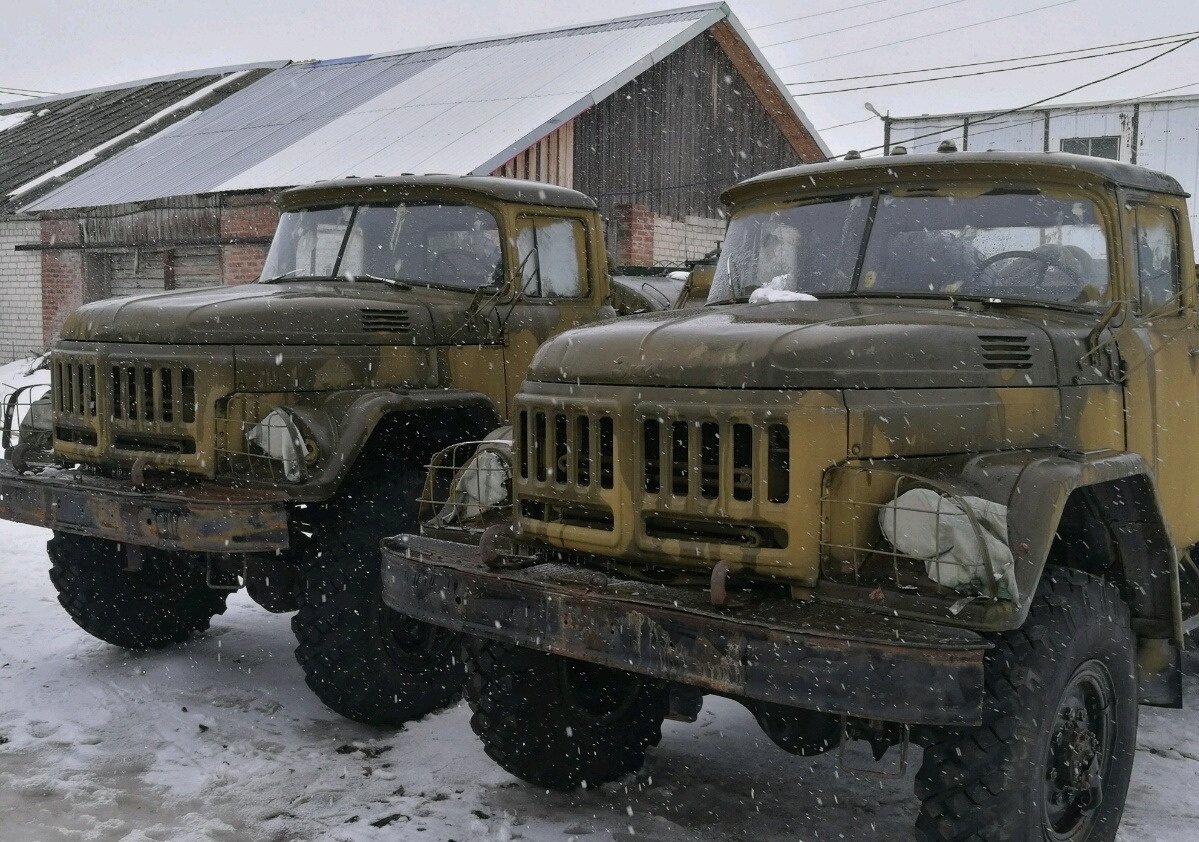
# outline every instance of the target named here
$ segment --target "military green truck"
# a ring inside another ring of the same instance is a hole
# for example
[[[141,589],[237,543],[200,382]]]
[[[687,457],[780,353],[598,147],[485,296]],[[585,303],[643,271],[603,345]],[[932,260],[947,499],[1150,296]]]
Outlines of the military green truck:
[[[384,601],[398,612],[469,636],[467,694],[485,751],[506,770],[539,786],[566,789],[611,781],[640,768],[666,716],[694,718],[706,693],[744,702],[777,746],[807,756],[864,741],[897,772],[919,745],[917,837],[927,840],[1113,840],[1122,814],[1135,750],[1139,704],[1181,705],[1181,640],[1199,621],[1199,576],[1192,553],[1199,536],[1199,323],[1185,193],[1173,178],[1123,163],[1062,154],[954,153],[810,164],[753,178],[725,192],[731,220],[705,309],[644,315],[569,331],[541,345],[516,401],[511,459],[512,519],[486,526],[477,546],[415,534],[384,542]],[[856,749],[841,762],[862,764]]]
[[[395,614],[379,603],[379,540],[414,526],[416,503],[430,454],[455,441],[479,438],[510,415],[511,402],[536,347],[553,334],[608,316],[657,306],[644,277],[610,284],[601,222],[593,200],[569,189],[531,182],[487,177],[415,176],[330,182],[284,192],[281,217],[260,282],[245,286],[160,293],[90,303],[68,317],[52,353],[50,407],[6,407],[5,460],[0,465],[0,517],[50,527],[51,576],[64,609],[89,633],[123,648],[155,648],[185,640],[225,609],[227,595],[244,585],[255,601],[274,612],[298,611],[292,621],[307,682],[327,705],[346,716],[372,723],[397,723],[459,697],[453,636]],[[409,678],[433,671],[439,678],[430,686]],[[23,418],[19,444],[12,422]]]

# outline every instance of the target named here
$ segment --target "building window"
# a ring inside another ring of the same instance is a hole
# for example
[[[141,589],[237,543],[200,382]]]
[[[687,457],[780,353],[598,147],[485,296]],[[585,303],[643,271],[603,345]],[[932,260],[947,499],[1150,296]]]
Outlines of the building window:
[[[1060,151],[1067,153],[1086,155],[1114,160],[1119,160],[1120,136],[1099,136],[1095,137],[1085,137],[1063,138],[1060,142]]]

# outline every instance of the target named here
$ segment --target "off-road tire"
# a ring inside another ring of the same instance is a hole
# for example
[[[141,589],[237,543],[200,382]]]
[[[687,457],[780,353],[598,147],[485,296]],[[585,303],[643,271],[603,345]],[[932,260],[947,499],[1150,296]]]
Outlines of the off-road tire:
[[[59,602],[78,625],[94,637],[127,650],[157,649],[185,641],[193,634],[207,629],[212,617],[225,611],[227,592],[209,588],[206,583],[206,568],[202,559],[181,553],[145,550],[141,571],[127,571],[124,547],[116,542],[56,532],[46,547],[51,564],[50,578],[58,593]]]
[[[471,728],[481,738],[486,754],[512,775],[547,789],[566,791],[611,782],[642,768],[647,750],[659,743],[668,700],[666,687],[657,681],[501,643],[470,638],[465,645],[467,669],[466,697],[472,709]],[[610,715],[595,716],[579,710],[565,689],[564,670],[581,669],[619,689],[613,695],[620,697]]]
[[[382,603],[380,542],[384,537],[416,530],[417,503],[424,475],[417,467],[396,471],[393,465],[360,472],[351,486],[354,495],[322,509],[311,518],[312,537],[304,541],[299,553],[302,579],[298,610],[291,622],[298,644],[295,653],[309,687],[326,706],[345,717],[365,724],[397,726],[458,702],[465,673],[458,654],[460,645],[457,635],[394,612]]]
[[[1066,838],[1074,842],[1108,842],[1114,839],[1122,814],[1134,757],[1138,714],[1134,638],[1126,605],[1115,585],[1078,571],[1048,567],[1022,628],[996,636],[986,658],[982,727],[950,733],[926,748],[914,789],[923,803],[916,824],[917,838],[929,842],[1024,842]],[[1074,832],[1078,835],[1055,835],[1045,831],[1046,785],[1050,748],[1067,702],[1064,692],[1090,670],[1097,670],[1111,690],[1110,747],[1100,806],[1092,811],[1091,825],[1070,827],[1074,813],[1061,818],[1058,833]]]

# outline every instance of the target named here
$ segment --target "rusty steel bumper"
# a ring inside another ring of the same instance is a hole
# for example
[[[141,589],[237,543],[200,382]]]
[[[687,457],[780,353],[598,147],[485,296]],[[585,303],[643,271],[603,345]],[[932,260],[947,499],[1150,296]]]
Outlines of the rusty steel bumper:
[[[133,487],[129,482],[86,475],[78,471],[49,469],[37,474],[20,474],[6,461],[0,460],[0,518],[73,533],[158,549],[219,553],[268,552],[288,547],[288,521],[285,501],[275,495],[249,490],[229,489],[204,483],[170,490],[150,490]]]
[[[980,720],[986,640],[970,632],[812,601],[745,597],[722,609],[712,607],[704,589],[650,584],[570,565],[546,562],[519,569],[494,569],[484,565],[479,548],[410,535],[384,541],[383,600],[396,611],[451,629],[700,688],[706,692],[832,713],[916,725],[976,725]]]

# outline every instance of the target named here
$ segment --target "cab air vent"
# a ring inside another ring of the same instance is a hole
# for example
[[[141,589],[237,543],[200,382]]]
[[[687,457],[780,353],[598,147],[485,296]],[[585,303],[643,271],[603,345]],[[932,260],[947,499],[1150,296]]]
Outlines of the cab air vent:
[[[362,330],[369,332],[408,333],[411,329],[409,310],[391,309],[367,309],[360,310]]]
[[[984,369],[1027,369],[1032,367],[1032,354],[1028,335],[979,335]]]

